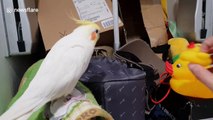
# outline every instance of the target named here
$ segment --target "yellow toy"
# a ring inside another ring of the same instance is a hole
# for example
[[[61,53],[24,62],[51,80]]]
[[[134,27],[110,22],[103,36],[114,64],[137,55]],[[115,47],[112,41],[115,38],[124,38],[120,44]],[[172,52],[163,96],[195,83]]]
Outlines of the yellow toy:
[[[164,13],[164,20],[167,21],[168,12],[167,11],[167,0],[161,0],[161,5],[163,9]]]
[[[168,44],[170,45],[170,49],[171,57],[174,57],[178,55],[184,51],[187,50],[187,46],[189,45],[188,41],[184,38],[172,38],[168,40]]]
[[[213,92],[196,78],[191,72],[188,67],[188,64],[192,63],[199,64],[207,68],[210,67],[210,66],[212,62],[210,54],[205,53],[200,51],[200,44],[193,44],[193,43],[188,45],[187,49],[181,51],[179,55],[177,54],[179,53],[174,53],[172,54],[177,56],[173,64],[166,62],[166,70],[171,76],[170,85],[173,90],[178,93],[182,95],[199,98],[213,98]],[[178,51],[173,51],[176,52]]]

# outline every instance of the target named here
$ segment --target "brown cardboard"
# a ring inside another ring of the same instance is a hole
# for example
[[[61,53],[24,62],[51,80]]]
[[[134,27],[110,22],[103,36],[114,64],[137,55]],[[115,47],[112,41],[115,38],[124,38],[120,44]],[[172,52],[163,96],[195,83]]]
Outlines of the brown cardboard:
[[[61,1],[55,0],[40,0],[39,3],[39,9],[38,18],[41,31],[46,51],[47,50],[51,49],[51,48],[55,43],[57,41],[62,37],[70,33],[78,26],[72,19],[73,18],[80,19],[78,15],[77,11],[74,5],[73,0],[65,0]],[[106,28],[102,28],[101,21],[97,21],[99,22],[95,22],[101,27],[100,34],[100,39],[98,43],[96,44],[101,45],[107,45],[112,46],[113,44],[113,27]],[[111,0],[105,0],[111,12],[112,12],[112,5]],[[119,26],[123,26],[123,22],[120,22]],[[120,30],[122,32],[121,27]]]
[[[158,4],[155,2],[147,2],[147,0],[141,0],[142,6],[141,4],[143,18],[144,20],[145,27],[147,31],[148,35],[150,39],[151,45],[151,47],[155,47],[167,43],[168,39],[167,31],[166,28],[164,20],[163,11],[161,5],[162,4]]]

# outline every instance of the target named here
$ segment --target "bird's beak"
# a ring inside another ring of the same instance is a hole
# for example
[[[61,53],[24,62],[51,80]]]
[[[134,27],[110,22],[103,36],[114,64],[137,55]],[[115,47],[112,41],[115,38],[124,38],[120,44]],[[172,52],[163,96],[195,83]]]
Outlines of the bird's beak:
[[[172,63],[171,65],[167,60],[165,64],[166,66],[166,72],[170,74],[171,76],[173,73]]]

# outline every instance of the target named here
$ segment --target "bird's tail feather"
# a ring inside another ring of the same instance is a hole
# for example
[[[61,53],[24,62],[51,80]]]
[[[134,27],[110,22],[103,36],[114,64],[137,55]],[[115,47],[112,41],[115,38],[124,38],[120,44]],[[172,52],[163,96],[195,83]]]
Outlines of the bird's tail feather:
[[[20,100],[16,100],[18,101],[14,103],[5,113],[0,116],[0,120],[14,120],[18,119],[19,120],[19,118],[23,118],[30,117],[35,110],[36,108],[36,110],[43,106],[46,102],[45,102],[42,100],[35,100],[29,99],[27,102],[26,99],[23,103],[23,100],[19,99]]]
[[[31,116],[33,112],[28,112],[28,113],[18,118],[17,120],[28,120],[30,116]]]

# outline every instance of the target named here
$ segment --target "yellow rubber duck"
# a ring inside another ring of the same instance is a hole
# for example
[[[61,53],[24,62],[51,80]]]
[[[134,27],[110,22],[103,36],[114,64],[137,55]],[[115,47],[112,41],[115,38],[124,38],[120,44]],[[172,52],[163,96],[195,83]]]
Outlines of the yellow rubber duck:
[[[187,45],[188,47],[189,43],[185,38],[172,38],[168,40],[168,44],[170,45],[170,58],[173,58],[174,61],[178,56],[179,54],[186,50],[187,50]]]
[[[199,64],[207,68],[211,65],[212,62],[210,54],[205,53],[200,51],[200,44],[193,44],[193,43],[188,45],[187,49],[180,53],[176,59],[173,64],[166,62],[166,70],[171,76],[170,85],[173,90],[178,93],[182,95],[199,98],[213,98],[213,92],[196,78],[191,72],[188,67],[188,64],[191,63]]]

